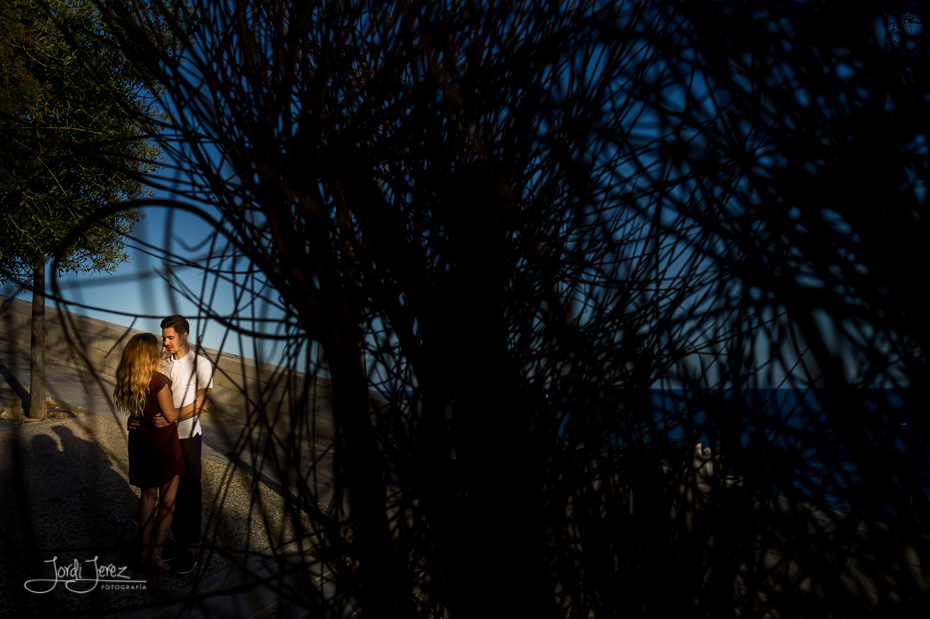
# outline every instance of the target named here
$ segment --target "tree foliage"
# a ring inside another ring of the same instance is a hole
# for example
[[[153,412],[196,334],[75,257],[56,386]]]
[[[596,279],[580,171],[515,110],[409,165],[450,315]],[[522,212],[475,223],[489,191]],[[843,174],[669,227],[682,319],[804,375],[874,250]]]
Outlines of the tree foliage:
[[[216,213],[217,249],[204,273],[236,283],[239,312],[222,317],[202,298],[202,312],[249,334],[246,318],[256,290],[285,314],[280,331],[293,346],[285,382],[325,369],[332,381],[336,497],[321,509],[317,488],[282,465],[276,472],[297,493],[292,510],[311,514],[303,587],[289,602],[332,616],[354,608],[375,616],[476,616],[489,613],[534,616],[849,614],[868,606],[906,615],[926,600],[909,566],[909,547],[927,565],[927,326],[910,266],[925,263],[928,100],[919,79],[928,62],[928,37],[918,28],[892,36],[887,27],[902,15],[923,18],[909,3],[707,2],[335,2],[248,0],[221,3],[194,0],[186,22],[154,0],[107,14],[126,51],[162,91],[179,139],[160,143],[179,170],[191,170],[184,208]],[[315,412],[309,385],[304,399],[289,406],[294,432],[278,438],[293,452],[312,430]],[[198,25],[180,54],[149,33],[194,22]],[[863,594],[846,573],[850,564],[875,582],[895,581],[897,590]],[[695,443],[708,442],[726,457],[699,473],[692,455]],[[251,427],[264,428],[273,412],[260,405],[249,411]],[[654,387],[678,388],[671,405],[656,406]],[[859,521],[895,524],[860,535]],[[790,403],[772,395],[775,386],[793,392]],[[323,357],[301,354],[318,343]],[[371,403],[371,389],[388,401]]]
[[[143,177],[155,168],[156,148],[145,136],[149,133],[154,110],[140,87],[139,78],[104,33],[94,3],[75,0],[12,0],[0,6],[0,83],[0,132],[5,143],[0,162],[0,261],[3,278],[28,279],[36,265],[49,261],[56,250],[62,251],[59,269],[65,271],[109,271],[127,258],[123,250],[124,234],[131,233],[141,214],[137,210],[124,210],[93,226],[80,227],[88,216],[113,203],[144,194]],[[82,233],[69,248],[60,248],[60,243],[78,228]]]

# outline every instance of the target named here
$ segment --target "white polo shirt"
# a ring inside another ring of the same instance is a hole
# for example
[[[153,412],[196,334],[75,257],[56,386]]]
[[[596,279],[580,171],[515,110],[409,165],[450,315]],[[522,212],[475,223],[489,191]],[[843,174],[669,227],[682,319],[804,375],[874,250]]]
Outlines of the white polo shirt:
[[[209,362],[202,357],[189,350],[182,359],[176,360],[170,354],[163,360],[162,372],[172,380],[172,391],[175,408],[180,408],[193,402],[196,398],[198,389],[213,389],[213,369]],[[178,423],[178,433],[181,440],[203,434],[198,415],[190,419],[183,420]]]

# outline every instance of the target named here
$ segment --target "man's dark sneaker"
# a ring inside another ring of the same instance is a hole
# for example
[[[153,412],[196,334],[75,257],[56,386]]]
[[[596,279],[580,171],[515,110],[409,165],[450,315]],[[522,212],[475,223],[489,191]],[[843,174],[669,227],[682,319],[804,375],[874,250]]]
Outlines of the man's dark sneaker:
[[[166,563],[170,563],[181,557],[186,556],[187,552],[183,547],[177,544],[166,544],[163,551],[163,561]]]
[[[193,572],[196,568],[198,564],[198,558],[192,553],[184,553],[173,560],[170,565],[171,569],[177,574],[187,574]]]

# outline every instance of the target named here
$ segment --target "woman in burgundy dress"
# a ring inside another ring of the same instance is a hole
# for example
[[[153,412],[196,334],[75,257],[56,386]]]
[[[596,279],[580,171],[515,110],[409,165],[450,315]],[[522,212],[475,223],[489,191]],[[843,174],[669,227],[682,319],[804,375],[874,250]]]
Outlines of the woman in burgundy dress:
[[[172,423],[162,427],[154,426],[154,417],[160,412],[167,421],[175,422],[182,412],[174,407],[171,392],[171,380],[158,371],[161,363],[161,345],[153,334],[137,334],[130,339],[123,352],[116,374],[115,399],[118,407],[131,415],[140,419],[140,427],[129,433],[129,475],[131,483],[141,488],[138,516],[142,546],[140,560],[161,570],[167,570],[161,556],[166,532],[172,521],[179,476],[185,470],[176,425]]]

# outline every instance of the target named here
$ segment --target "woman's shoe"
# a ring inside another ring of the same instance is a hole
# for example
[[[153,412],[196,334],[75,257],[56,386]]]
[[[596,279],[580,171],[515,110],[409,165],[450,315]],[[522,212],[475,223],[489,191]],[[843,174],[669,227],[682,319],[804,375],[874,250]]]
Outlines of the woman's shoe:
[[[143,571],[147,571],[150,573],[169,572],[170,569],[161,557],[151,555],[147,557],[140,557],[139,562],[140,567]]]
[[[149,563],[156,571],[161,572],[167,572],[171,571],[167,564],[159,557],[149,557]]]

